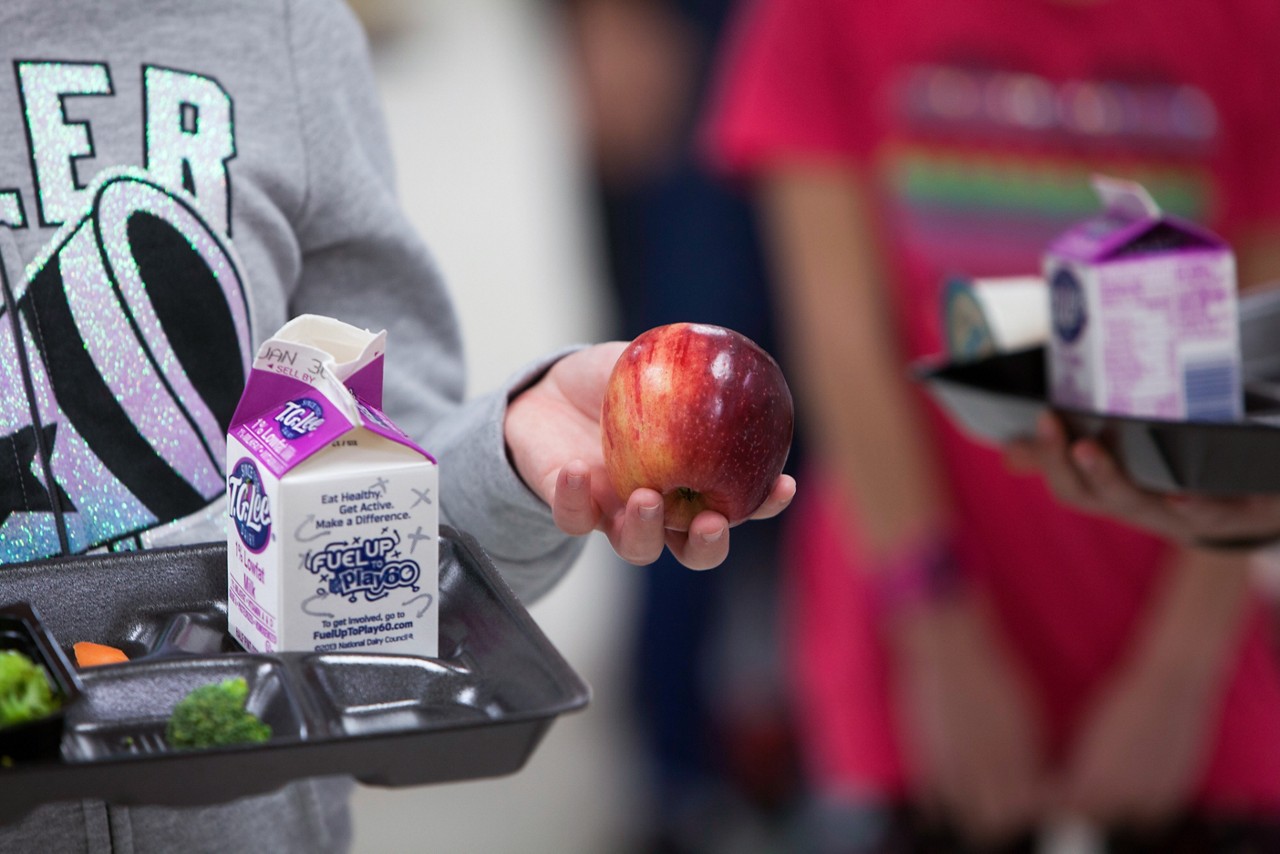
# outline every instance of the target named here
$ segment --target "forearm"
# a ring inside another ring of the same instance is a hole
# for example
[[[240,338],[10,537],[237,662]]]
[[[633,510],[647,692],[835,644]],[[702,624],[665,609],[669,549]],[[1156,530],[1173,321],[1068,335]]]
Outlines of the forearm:
[[[1247,558],[1238,553],[1186,550],[1176,555],[1174,564],[1148,598],[1149,608],[1124,661],[1094,698],[1078,729],[1064,765],[1060,789],[1063,807],[1100,824],[1127,823],[1156,826],[1173,819],[1193,795],[1211,754],[1222,702],[1250,602]]]
[[[833,470],[850,503],[857,509],[866,545],[876,554],[893,554],[904,545],[935,535],[944,525],[945,512],[931,451],[910,391],[895,332],[886,277],[880,266],[871,213],[865,190],[853,174],[832,168],[777,170],[761,186],[766,228],[779,282],[786,353],[793,367],[802,419],[818,454]]]
[[[1172,694],[1184,694],[1189,691],[1205,696],[1218,690],[1225,676],[1249,610],[1251,584],[1248,557],[1241,553],[1185,549],[1175,554],[1173,568],[1154,597],[1134,649],[1133,665],[1146,668],[1156,681]]]

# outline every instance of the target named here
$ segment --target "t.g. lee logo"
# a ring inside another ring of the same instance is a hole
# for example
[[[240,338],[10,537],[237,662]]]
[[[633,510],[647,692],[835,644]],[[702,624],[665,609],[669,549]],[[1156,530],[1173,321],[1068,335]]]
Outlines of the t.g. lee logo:
[[[1064,267],[1055,272],[1050,281],[1050,298],[1052,323],[1055,334],[1063,341],[1070,344],[1079,339],[1087,323],[1087,310],[1085,294],[1079,281],[1069,268]]]
[[[361,593],[368,602],[384,598],[392,589],[409,588],[416,592],[422,570],[415,561],[397,558],[398,539],[384,536],[367,538],[361,541],[327,543],[323,550],[311,554],[305,565],[313,574],[327,576],[329,593],[346,597],[354,603]]]
[[[319,428],[325,421],[323,408],[319,402],[311,398],[301,398],[287,403],[275,418],[282,435],[287,439],[294,440],[306,435]]]
[[[252,460],[243,457],[228,476],[228,512],[235,525],[240,539],[251,552],[258,553],[265,549],[270,539],[271,518],[268,501],[258,469]]]

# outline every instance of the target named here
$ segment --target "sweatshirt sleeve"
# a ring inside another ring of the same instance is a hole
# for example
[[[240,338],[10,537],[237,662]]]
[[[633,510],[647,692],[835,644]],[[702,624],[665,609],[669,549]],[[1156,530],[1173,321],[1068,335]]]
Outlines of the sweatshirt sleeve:
[[[547,368],[543,363],[513,376],[506,386],[464,404],[465,377],[459,327],[453,305],[436,264],[397,200],[389,141],[363,31],[351,11],[338,0],[293,0],[287,8],[302,142],[298,157],[304,158],[308,189],[298,224],[302,261],[300,279],[290,305],[290,314],[307,312],[331,316],[360,327],[388,330],[384,400],[386,412],[409,434],[420,439],[440,462],[441,520],[476,537],[500,568],[517,594],[527,602],[553,585],[579,554],[582,543],[555,528],[549,508],[524,485],[507,460],[503,430],[506,402],[514,391]]]

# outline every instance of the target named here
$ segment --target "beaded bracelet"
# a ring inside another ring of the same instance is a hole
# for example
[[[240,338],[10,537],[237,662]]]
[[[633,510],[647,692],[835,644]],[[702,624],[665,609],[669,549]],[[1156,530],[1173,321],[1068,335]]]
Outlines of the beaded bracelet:
[[[952,597],[962,586],[961,572],[955,560],[950,537],[935,537],[899,550],[892,556],[882,561],[869,572],[871,588],[872,607],[877,617],[883,620],[924,605],[934,604]]]

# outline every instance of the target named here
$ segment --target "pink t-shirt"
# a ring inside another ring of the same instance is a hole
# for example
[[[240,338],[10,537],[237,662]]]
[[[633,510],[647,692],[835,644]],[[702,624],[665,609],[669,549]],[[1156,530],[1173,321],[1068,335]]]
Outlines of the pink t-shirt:
[[[1280,5],[1268,0],[1205,3],[1200,0],[1121,0],[1077,4],[1039,0],[760,0],[748,5],[726,66],[708,136],[714,158],[733,174],[750,176],[781,162],[822,161],[854,165],[870,180],[906,352],[912,358],[942,352],[940,285],[952,274],[984,276],[1035,273],[1048,240],[1098,208],[1087,179],[1096,172],[1139,179],[1166,209],[1204,222],[1230,240],[1280,213]],[[1007,474],[996,452],[964,439],[935,409],[923,401],[962,528],[957,550],[966,572],[994,598],[1001,628],[1037,692],[1055,756],[1064,750],[1087,708],[1118,664],[1166,566],[1169,547],[1151,537],[1059,507],[1038,479]],[[835,506],[829,490],[811,475],[790,520],[796,533],[790,580],[792,659],[811,766],[826,785],[899,794],[906,784],[888,705],[887,674],[860,576],[856,516]],[[1221,718],[1196,800],[1207,809],[1280,811],[1280,679],[1268,618],[1260,602],[1250,618],[1222,702]]]

